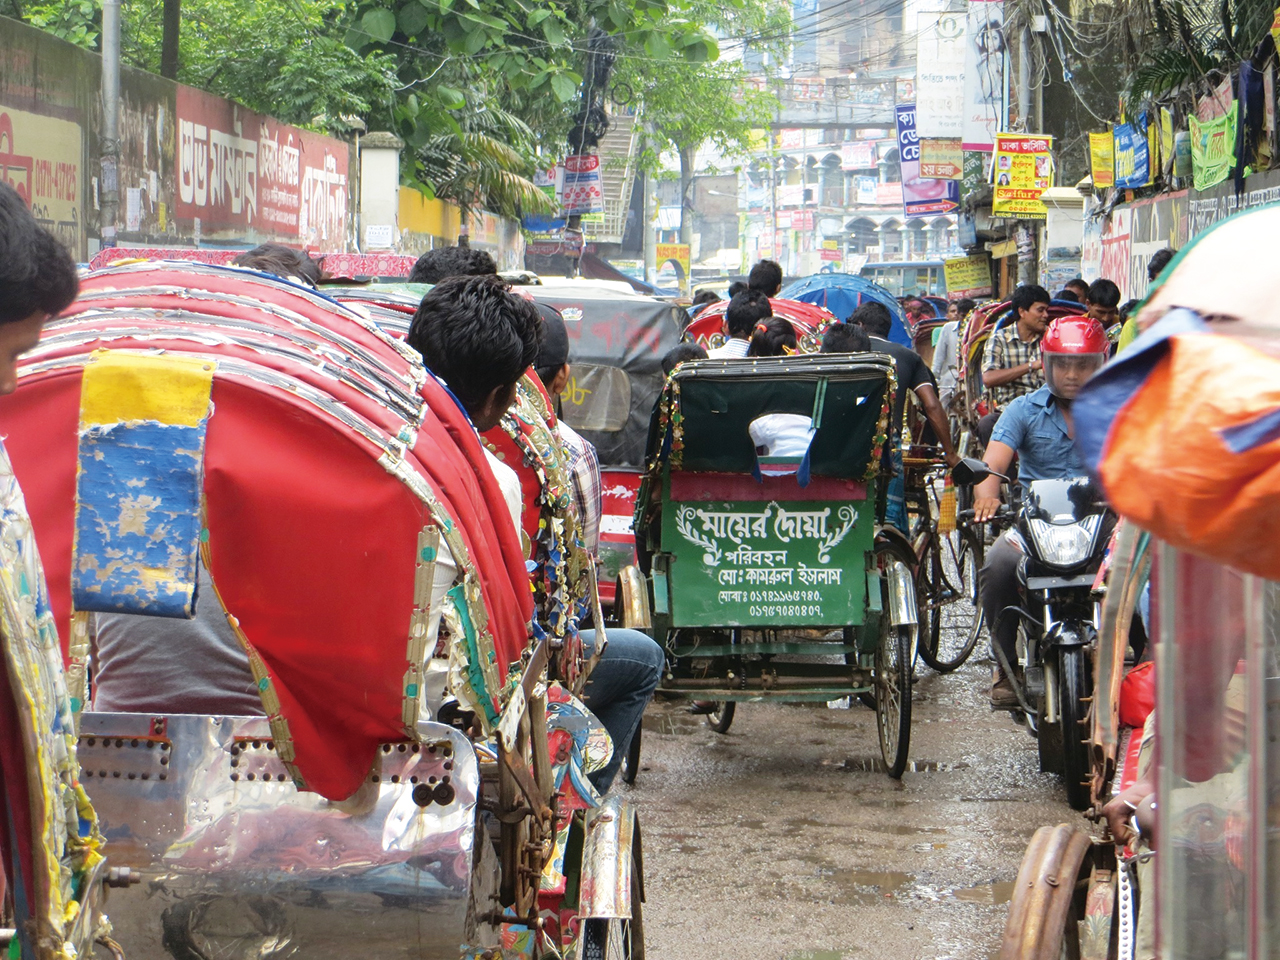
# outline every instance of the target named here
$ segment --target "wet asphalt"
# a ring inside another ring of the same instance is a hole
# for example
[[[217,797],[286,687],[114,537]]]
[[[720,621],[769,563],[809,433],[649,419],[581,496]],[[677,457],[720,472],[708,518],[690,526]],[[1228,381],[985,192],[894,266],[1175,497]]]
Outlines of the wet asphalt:
[[[1005,919],[1007,903],[1025,846],[1037,827],[1080,819],[1068,806],[1057,776],[1039,772],[1035,741],[1008,714],[991,712],[986,700],[991,667],[977,657],[945,677],[918,663],[911,748],[912,768],[897,782],[880,771],[874,712],[854,701],[851,708],[741,703],[729,733],[715,733],[677,701],[654,702],[645,715],[641,770],[634,788],[619,788],[640,805],[645,879],[645,941],[649,960],[719,960],[750,957],[762,960],[928,960],[934,958],[977,960],[995,956]]]

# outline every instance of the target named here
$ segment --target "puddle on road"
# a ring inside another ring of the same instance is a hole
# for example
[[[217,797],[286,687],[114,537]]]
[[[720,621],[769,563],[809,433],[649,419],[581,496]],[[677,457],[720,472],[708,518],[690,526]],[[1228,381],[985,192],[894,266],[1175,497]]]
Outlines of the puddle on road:
[[[931,760],[918,760],[909,762],[905,772],[918,773],[941,772],[950,772],[968,769],[971,765],[966,762],[951,762]],[[837,761],[823,761],[832,765],[839,763],[846,770],[865,772],[884,772],[885,768],[883,761],[879,756],[848,757],[841,763]]]
[[[838,899],[844,903],[865,906],[881,904],[903,892],[914,879],[913,875],[890,871],[880,872],[856,870],[834,870],[826,874],[831,882],[841,889],[842,894]]]
[[[648,712],[642,718],[642,727],[644,731],[659,734],[690,734],[701,730],[708,729],[703,716],[684,713],[658,713]]]
[[[988,905],[998,905],[1008,903],[1011,899],[1014,886],[1014,882],[1003,882],[974,887],[951,890],[950,896],[962,901]]]

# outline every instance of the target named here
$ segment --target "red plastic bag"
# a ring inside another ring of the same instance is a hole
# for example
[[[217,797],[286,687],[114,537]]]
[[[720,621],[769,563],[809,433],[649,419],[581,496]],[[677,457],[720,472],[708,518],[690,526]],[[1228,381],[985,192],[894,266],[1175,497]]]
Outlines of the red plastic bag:
[[[1141,728],[1155,707],[1155,686],[1154,663],[1150,661],[1139,664],[1129,671],[1122,681],[1119,699],[1119,719],[1122,724],[1129,727]]]

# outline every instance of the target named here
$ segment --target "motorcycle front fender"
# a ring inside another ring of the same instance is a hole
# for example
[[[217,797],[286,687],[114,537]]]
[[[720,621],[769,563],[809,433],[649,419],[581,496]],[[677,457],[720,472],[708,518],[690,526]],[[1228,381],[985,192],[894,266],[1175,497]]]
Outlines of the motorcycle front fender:
[[[1090,645],[1095,640],[1095,633],[1093,625],[1083,621],[1068,621],[1055,622],[1043,639],[1041,646],[1045,654],[1055,649],[1062,648],[1076,648]]]

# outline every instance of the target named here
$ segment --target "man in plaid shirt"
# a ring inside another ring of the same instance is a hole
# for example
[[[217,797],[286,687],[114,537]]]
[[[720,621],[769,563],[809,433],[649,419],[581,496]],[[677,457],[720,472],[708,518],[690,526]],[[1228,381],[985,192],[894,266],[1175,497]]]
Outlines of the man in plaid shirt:
[[[1017,287],[1012,298],[1012,307],[1017,319],[991,335],[987,343],[983,364],[982,380],[994,409],[979,421],[979,434],[984,446],[988,444],[1000,411],[1016,398],[1039,388],[1045,382],[1040,354],[1040,339],[1047,326],[1050,295],[1042,286],[1030,284]]]

